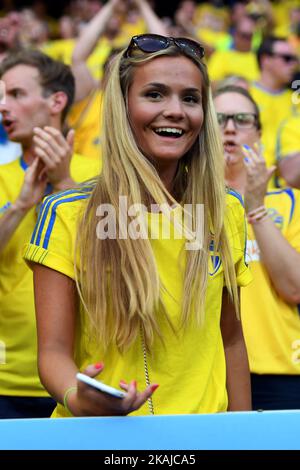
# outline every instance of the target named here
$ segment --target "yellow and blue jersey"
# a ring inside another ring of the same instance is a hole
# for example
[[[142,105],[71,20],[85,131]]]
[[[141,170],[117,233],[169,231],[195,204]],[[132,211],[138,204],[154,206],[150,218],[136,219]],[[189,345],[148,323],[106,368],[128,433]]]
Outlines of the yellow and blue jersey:
[[[0,341],[3,346],[5,359],[0,365],[0,395],[29,396],[48,396],[40,382],[37,369],[37,347],[32,273],[22,258],[22,252],[24,244],[30,238],[37,220],[37,210],[34,206],[25,216],[0,254]],[[0,166],[0,219],[17,199],[22,187],[27,166],[24,159],[20,158],[12,162]],[[71,176],[77,182],[94,177],[99,173],[99,163],[82,156],[74,154],[71,163]]]
[[[102,91],[99,89],[94,89],[88,97],[74,104],[71,109],[68,118],[68,125],[75,130],[74,147],[75,152],[88,157],[101,161],[101,141],[102,119]]]
[[[268,168],[277,163],[276,162],[276,148],[278,131],[282,122],[294,113],[297,109],[297,105],[294,105],[292,99],[292,91],[287,89],[277,92],[272,93],[264,88],[258,83],[254,82],[251,86],[249,91],[259,108],[262,127],[262,137],[261,141],[263,146],[263,154]],[[270,187],[275,187],[275,181],[273,177],[270,184]]]
[[[278,132],[276,150],[276,163],[279,164],[283,159],[291,157],[300,154],[300,113],[295,113],[287,119],[282,122]],[[275,175],[275,187],[286,187],[287,185],[284,179],[278,175]]]
[[[255,239],[252,227],[248,224],[247,256],[254,279],[252,283],[241,291],[241,309],[243,328],[249,359],[251,372],[258,374],[300,374],[300,323],[299,306],[290,304],[284,301],[277,293],[260,258],[259,247]],[[300,191],[288,188],[268,192],[265,198],[265,205],[271,218],[284,237],[296,251],[300,253]]]
[[[155,414],[207,413],[227,410],[226,374],[225,358],[220,326],[222,295],[224,284],[223,267],[219,256],[212,255],[209,266],[210,273],[206,296],[205,308],[206,312],[204,325],[200,327],[192,316],[186,329],[181,329],[181,310],[185,264],[184,246],[186,239],[182,237],[176,238],[174,229],[168,238],[152,236],[150,240],[162,285],[162,297],[166,310],[176,332],[174,333],[164,315],[158,312],[159,325],[163,334],[164,345],[157,337],[154,341],[153,348],[147,363],[151,380],[161,385],[153,397]],[[74,260],[79,263],[75,250],[75,242],[78,220],[87,203],[92,188],[83,187],[79,190],[69,191],[48,197],[44,201],[41,208],[38,221],[30,242],[25,249],[24,256],[29,263],[39,263],[74,279]],[[142,344],[139,337],[122,355],[113,343],[105,352],[103,347],[94,343],[87,334],[87,316],[81,304],[80,309],[80,321],[81,329],[76,331],[75,361],[79,370],[101,359],[107,365],[101,374],[101,380],[117,388],[121,378],[128,381],[135,379],[140,383],[145,383],[143,352]],[[227,193],[228,208],[226,218],[227,230],[236,270],[237,283],[244,286],[252,279],[245,261],[245,231],[243,207],[235,193]],[[163,233],[164,224],[168,221],[163,213],[147,213],[151,226],[157,227],[159,234]],[[58,406],[53,416],[64,417],[69,415],[62,405]],[[138,415],[148,414],[148,408],[146,404],[134,413]],[[171,212],[176,217],[182,218],[182,208],[178,206]]]

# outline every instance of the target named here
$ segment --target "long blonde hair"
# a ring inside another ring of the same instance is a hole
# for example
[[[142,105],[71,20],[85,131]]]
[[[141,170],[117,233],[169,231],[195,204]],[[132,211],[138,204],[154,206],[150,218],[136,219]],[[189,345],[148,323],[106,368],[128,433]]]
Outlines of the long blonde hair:
[[[156,334],[161,337],[158,313],[164,311],[161,295],[162,287],[150,239],[113,239],[99,240],[96,236],[96,209],[100,204],[109,203],[115,208],[118,234],[119,221],[119,195],[127,196],[129,205],[153,202],[159,204],[174,202],[174,198],[167,191],[153,166],[138,148],[129,123],[127,107],[128,91],[134,77],[135,68],[159,56],[179,56],[183,54],[177,47],[172,46],[165,50],[144,54],[139,51],[138,57],[126,58],[122,52],[114,60],[104,94],[103,117],[104,126],[102,138],[103,170],[95,185],[80,221],[77,239],[80,270],[76,269],[77,284],[85,307],[88,313],[92,330],[104,349],[113,342],[122,352],[134,341],[142,328],[146,345],[149,350]],[[186,327],[191,315],[195,315],[200,325],[204,322],[204,305],[208,276],[209,249],[212,238],[222,260],[226,285],[238,311],[238,298],[235,272],[229,245],[224,228],[225,194],[223,152],[211,96],[209,81],[205,65],[194,58],[194,62],[202,75],[203,87],[202,93],[204,121],[197,141],[180,162],[176,176],[176,187],[180,189],[180,204],[204,204],[204,232],[203,249],[187,252],[182,308],[182,325]]]

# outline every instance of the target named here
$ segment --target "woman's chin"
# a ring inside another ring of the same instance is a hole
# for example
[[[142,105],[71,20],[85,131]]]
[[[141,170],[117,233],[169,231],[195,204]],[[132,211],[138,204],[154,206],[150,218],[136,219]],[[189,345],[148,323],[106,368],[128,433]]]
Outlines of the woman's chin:
[[[225,156],[225,162],[227,166],[230,166],[238,164],[241,160],[241,157],[232,153],[226,153]]]

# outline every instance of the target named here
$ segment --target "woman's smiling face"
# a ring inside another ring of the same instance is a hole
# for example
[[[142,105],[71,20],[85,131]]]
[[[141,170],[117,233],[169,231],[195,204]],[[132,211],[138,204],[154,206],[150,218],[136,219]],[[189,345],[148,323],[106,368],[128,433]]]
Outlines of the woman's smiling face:
[[[202,78],[201,71],[190,59],[183,56],[171,57],[160,56],[136,68],[133,80],[128,93],[128,110],[130,123],[138,146],[141,151],[158,169],[162,166],[170,165],[177,166],[178,162],[188,151],[192,147],[200,132],[203,123],[202,90]]]

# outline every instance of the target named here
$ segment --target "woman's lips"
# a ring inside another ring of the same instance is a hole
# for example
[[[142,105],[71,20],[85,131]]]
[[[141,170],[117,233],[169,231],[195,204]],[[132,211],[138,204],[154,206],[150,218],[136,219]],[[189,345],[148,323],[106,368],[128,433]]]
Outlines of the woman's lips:
[[[233,142],[226,142],[222,145],[224,146],[224,150],[229,153],[231,153],[235,151],[236,151],[236,150],[238,146]]]

